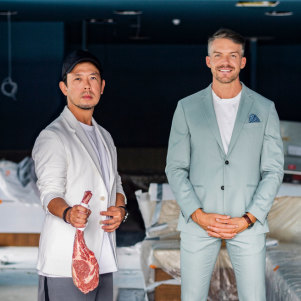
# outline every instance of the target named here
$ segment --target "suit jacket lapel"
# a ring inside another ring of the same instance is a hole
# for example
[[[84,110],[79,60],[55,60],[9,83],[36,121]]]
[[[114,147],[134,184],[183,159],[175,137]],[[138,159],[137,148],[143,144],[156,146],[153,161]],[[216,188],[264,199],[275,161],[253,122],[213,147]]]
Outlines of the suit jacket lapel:
[[[253,103],[253,99],[249,97],[248,93],[248,89],[243,83],[242,85],[242,91],[241,98],[237,114],[236,119],[229,146],[227,156],[229,156],[235,145],[242,129],[244,124],[247,122],[250,110],[251,110]]]
[[[211,84],[208,88],[207,86],[205,93],[203,101],[201,103],[202,107],[201,111],[205,113],[204,114],[207,120],[209,127],[213,134],[216,140],[224,155],[225,153],[224,148],[222,142],[218,125],[217,121],[213,104],[213,100],[212,93]]]
[[[65,119],[74,132],[82,146],[85,151],[87,151],[92,160],[96,166],[101,176],[103,176],[101,170],[100,164],[97,156],[89,140],[84,131],[75,117],[70,110],[69,111],[67,105],[62,113],[62,114]]]

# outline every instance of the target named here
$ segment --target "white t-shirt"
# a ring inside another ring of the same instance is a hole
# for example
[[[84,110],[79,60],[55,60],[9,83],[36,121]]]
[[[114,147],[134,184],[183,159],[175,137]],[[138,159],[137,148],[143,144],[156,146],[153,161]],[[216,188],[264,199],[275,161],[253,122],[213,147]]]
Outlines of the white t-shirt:
[[[109,169],[109,164],[108,151],[107,151],[100,135],[96,131],[94,126],[90,126],[82,123],[80,123],[88,138],[94,150],[98,157],[101,168],[102,176],[103,174],[103,179],[109,195],[110,190],[109,187],[110,180]],[[113,249],[107,232],[104,232],[103,241],[99,265],[100,274],[115,272],[117,271],[117,268],[113,252]]]
[[[241,90],[234,98],[224,99],[219,98],[212,90],[214,108],[218,125],[225,153],[227,154],[234,126],[239,105],[241,97]]]

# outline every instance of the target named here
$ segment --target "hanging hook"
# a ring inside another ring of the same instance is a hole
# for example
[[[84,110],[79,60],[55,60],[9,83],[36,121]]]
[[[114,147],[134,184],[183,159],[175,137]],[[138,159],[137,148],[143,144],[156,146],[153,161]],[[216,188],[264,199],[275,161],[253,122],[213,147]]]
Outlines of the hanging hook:
[[[8,97],[10,97],[16,100],[16,94],[18,89],[18,85],[12,80],[11,76],[12,72],[11,55],[11,44],[12,46],[11,39],[11,15],[16,13],[9,11],[7,13],[8,34],[8,77],[6,77],[3,81],[1,85],[1,92]]]
[[[5,96],[10,97],[14,100],[16,100],[16,95],[18,88],[18,87],[17,83],[13,82],[11,78],[10,77],[6,77],[3,81],[1,85],[1,91]]]

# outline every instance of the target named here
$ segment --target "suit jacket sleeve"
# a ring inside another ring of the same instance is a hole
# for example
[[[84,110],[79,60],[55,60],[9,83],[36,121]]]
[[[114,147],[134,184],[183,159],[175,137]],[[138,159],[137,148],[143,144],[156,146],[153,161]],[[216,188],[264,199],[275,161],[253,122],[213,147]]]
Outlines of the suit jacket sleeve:
[[[167,158],[166,173],[170,186],[180,207],[186,223],[188,222],[192,213],[197,209],[202,207],[202,203],[197,196],[189,179],[190,161],[190,150],[191,146],[190,141],[190,135],[181,101],[180,101],[177,106],[173,119],[172,124],[169,141]]]
[[[283,178],[283,169],[284,159],[282,137],[281,139],[279,119],[274,104],[272,103],[265,131],[261,157],[260,169],[261,175],[261,179],[251,202],[246,211],[254,215],[258,220],[259,222],[263,224],[273,203]]]

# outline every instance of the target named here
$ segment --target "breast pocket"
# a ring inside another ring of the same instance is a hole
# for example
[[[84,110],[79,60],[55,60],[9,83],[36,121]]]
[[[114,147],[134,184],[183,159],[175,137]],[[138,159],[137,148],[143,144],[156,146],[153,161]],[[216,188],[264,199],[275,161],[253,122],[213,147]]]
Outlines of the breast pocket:
[[[244,128],[247,129],[255,129],[260,128],[264,125],[263,124],[262,122],[255,122],[251,123],[248,123],[244,124]]]

